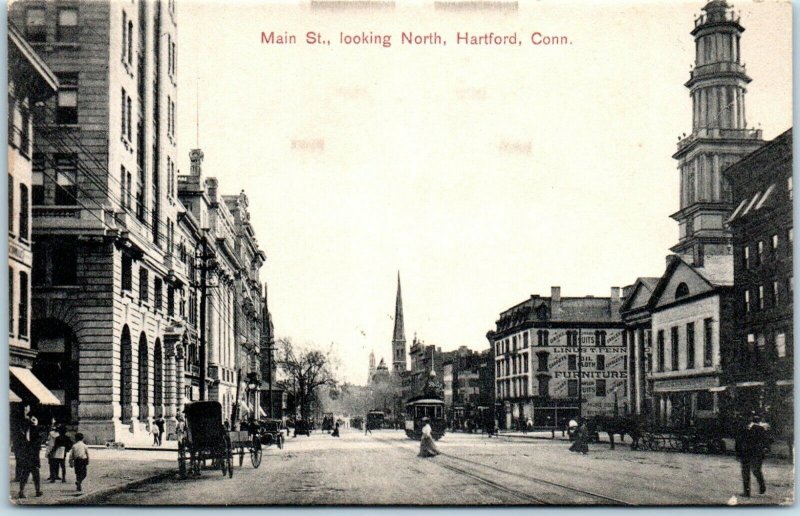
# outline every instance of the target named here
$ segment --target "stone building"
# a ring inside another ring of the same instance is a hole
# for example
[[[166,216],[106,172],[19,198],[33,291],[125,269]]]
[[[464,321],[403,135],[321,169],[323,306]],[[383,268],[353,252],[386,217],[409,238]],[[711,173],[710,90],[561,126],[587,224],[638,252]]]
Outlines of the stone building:
[[[734,239],[734,280],[737,329],[734,344],[723,358],[723,383],[727,387],[726,398],[740,413],[767,412],[772,424],[793,420],[793,222],[792,133],[790,129],[726,170],[737,206],[728,221]]]
[[[735,207],[731,179],[724,170],[763,145],[761,131],[748,128],[745,113],[745,94],[750,80],[742,63],[741,36],[744,31],[739,17],[724,0],[712,0],[702,9],[706,12],[696,18],[691,33],[695,41],[695,63],[688,82],[693,110],[691,135],[679,139],[677,152],[672,156],[677,160],[680,174],[680,210],[672,216],[679,224],[679,242],[671,248],[677,255],[668,258],[668,266],[649,302],[652,321],[653,363],[649,378],[653,383],[655,402],[653,414],[660,423],[681,426],[692,424],[699,418],[716,416],[720,413],[721,373],[726,364],[721,357],[733,352],[735,312],[733,294],[734,273],[732,232],[726,222]]]
[[[254,228],[250,222],[249,201],[246,192],[242,191],[237,195],[223,196],[223,200],[234,221],[235,237],[234,251],[239,263],[234,283],[236,301],[234,311],[233,324],[236,337],[236,369],[242,380],[247,384],[243,406],[247,408],[248,414],[257,417],[262,415],[260,399],[260,385],[262,380],[260,359],[261,353],[262,305],[263,304],[259,272],[266,259],[266,255],[259,247]]]
[[[450,420],[456,422],[461,422],[467,419],[472,419],[476,416],[481,400],[481,353],[471,350],[465,346],[461,346],[457,349],[444,355],[442,378],[446,411]]]
[[[625,288],[623,294],[625,300],[620,309],[620,315],[626,327],[626,334],[628,365],[628,389],[631,413],[638,415],[652,414],[653,405],[652,392],[652,379],[649,375],[652,371],[652,320],[650,310],[650,304],[653,292],[659,280],[655,277],[639,277],[633,285]]]
[[[680,177],[680,210],[672,215],[679,225],[679,242],[671,249],[688,263],[702,266],[704,257],[712,255],[731,255],[731,235],[724,224],[732,209],[732,194],[730,183],[722,173],[724,169],[762,145],[761,131],[747,128],[745,108],[745,95],[751,78],[747,76],[741,55],[740,41],[743,31],[739,17],[724,0],[712,0],[703,9],[706,13],[696,18],[691,33],[695,41],[695,64],[685,85],[689,89],[692,102],[692,133],[678,141],[678,151],[672,156],[677,160]]]
[[[504,405],[504,414],[497,415],[502,428],[512,429],[521,420],[531,417],[536,427],[562,427],[565,421],[581,415],[587,416],[628,412],[626,335],[619,311],[621,305],[620,288],[613,287],[609,298],[583,297],[562,297],[560,287],[552,287],[550,297],[533,295],[527,300],[502,312],[496,323],[496,329],[487,333],[487,338],[494,351],[496,399]]]
[[[702,418],[711,418],[719,412],[718,396],[720,389],[721,354],[727,353],[734,339],[733,272],[730,256],[706,256],[703,267],[692,266],[676,255],[668,256],[668,268],[653,291],[649,307],[652,319],[653,357],[652,371],[649,376],[653,383],[654,417],[660,424],[685,427]]]
[[[56,74],[59,84],[58,96],[42,105],[42,116],[35,129],[41,140],[33,157],[33,294],[32,347],[41,350],[36,366],[69,374],[51,374],[44,382],[63,382],[65,410],[59,417],[80,427],[90,443],[129,439],[147,431],[149,420],[163,414],[172,425],[178,404],[174,377],[164,373],[175,369],[176,352],[165,345],[164,335],[177,319],[168,315],[163,299],[166,285],[187,284],[170,266],[175,254],[175,228],[179,209],[176,193],[176,21],[174,1],[127,3],[105,1],[57,3],[22,0],[10,6],[9,19]]]
[[[31,344],[31,279],[33,258],[31,242],[32,224],[31,212],[32,196],[32,160],[37,144],[33,137],[34,104],[56,95],[58,87],[57,79],[48,66],[25,40],[23,35],[13,25],[9,25],[7,38],[8,44],[8,190],[9,334],[9,364],[11,368],[11,383],[12,401],[32,406],[63,403],[63,388],[50,382],[50,386],[62,399],[55,399],[52,394],[31,371],[38,351]]]

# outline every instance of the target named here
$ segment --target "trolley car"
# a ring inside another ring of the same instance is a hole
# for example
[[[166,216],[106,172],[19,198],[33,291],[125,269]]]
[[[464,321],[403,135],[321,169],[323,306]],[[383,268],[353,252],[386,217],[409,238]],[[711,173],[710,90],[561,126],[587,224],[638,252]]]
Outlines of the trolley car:
[[[445,433],[447,424],[444,415],[445,404],[443,400],[424,396],[418,396],[408,400],[406,405],[405,429],[407,437],[417,440],[421,439],[422,429],[424,426],[423,418],[428,418],[432,433],[432,437],[436,440],[440,439]]]
[[[384,428],[385,416],[384,412],[376,410],[372,410],[367,414],[366,419],[367,428],[371,430],[375,430]]]

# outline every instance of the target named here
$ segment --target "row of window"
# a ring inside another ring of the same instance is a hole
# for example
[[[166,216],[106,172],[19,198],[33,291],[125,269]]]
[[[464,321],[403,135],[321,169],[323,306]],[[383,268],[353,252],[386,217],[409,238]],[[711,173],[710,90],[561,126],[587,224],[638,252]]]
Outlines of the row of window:
[[[60,7],[57,12],[56,35],[56,42],[72,43],[77,42],[79,37],[78,14],[78,7]],[[47,43],[47,33],[46,12],[44,7],[32,7],[27,9],[25,30],[26,38],[29,42],[40,43]]]
[[[497,395],[498,399],[504,399],[521,397],[525,397],[529,395],[529,387],[527,378],[516,378],[518,379],[499,380],[497,383]],[[538,389],[537,395],[541,397],[547,397],[550,395],[549,390],[550,377],[546,375],[537,376]],[[600,397],[604,397],[608,394],[607,385],[607,380],[603,379],[594,379],[595,396]],[[570,378],[567,382],[567,396],[570,398],[578,398],[579,394],[579,380]],[[623,396],[628,394],[623,393]]]
[[[12,236],[16,234],[20,241],[30,241],[30,217],[29,194],[27,185],[23,183],[19,183],[19,201],[15,209],[15,201],[14,197],[16,189],[13,176],[8,174],[8,214],[9,234]]]
[[[767,305],[764,285],[760,285],[753,290],[755,293],[755,304],[751,296],[751,290],[747,288],[744,292],[744,309],[745,313],[750,313],[755,310],[762,310],[779,307],[782,302],[793,303],[793,276],[791,276],[783,282],[777,281],[773,281],[769,289],[769,306]]]
[[[17,275],[12,267],[9,267],[9,335],[13,337],[15,328],[15,318],[14,314],[15,300],[15,278],[18,277],[19,295],[17,299],[16,336],[21,339],[27,339],[29,334],[29,324],[28,320],[29,306],[29,278],[27,272],[21,271]]]
[[[133,287],[133,259],[129,256],[123,253],[122,258],[122,272],[121,285],[122,291],[130,293]],[[142,266],[139,269],[138,285],[139,303],[149,303],[150,285],[149,270]],[[156,277],[153,281],[153,308],[155,312],[163,309],[163,279]],[[166,311],[168,316],[175,316],[175,288],[171,285],[167,285],[167,292]],[[181,306],[181,315],[184,316],[184,307],[182,301]]]
[[[681,342],[680,335],[680,327],[674,326],[670,328],[670,370],[675,371],[681,370],[680,358],[683,347],[685,358],[685,369],[693,369],[699,366],[701,362],[696,355],[695,322],[690,322],[685,325],[685,339]],[[705,318],[703,322],[703,334],[702,357],[702,367],[711,367],[713,363],[713,318]],[[658,330],[657,337],[657,372],[664,372],[666,368],[665,330]]]
[[[518,340],[517,335],[496,342],[496,355],[512,352],[518,349],[526,349],[530,345],[527,331],[522,334],[522,338]],[[567,347],[577,347],[579,344],[579,336],[584,337],[592,335],[591,333],[587,332],[583,334],[577,330],[566,330]],[[602,330],[597,330],[593,332],[595,345],[601,347],[605,347],[607,343],[607,332]],[[537,330],[537,346],[541,347],[549,345],[549,330]]]
[[[753,252],[749,244],[742,247],[741,254],[741,261],[743,268],[748,269],[760,266],[765,260],[767,246],[763,239],[753,244]],[[769,238],[769,254],[774,257],[777,257],[777,252],[781,245],[781,238],[777,232]],[[791,254],[792,250],[793,236],[793,227],[789,227],[784,234],[787,242],[786,247],[786,253]]]
[[[775,335],[772,350],[769,350],[767,346],[767,337],[763,334],[747,334],[745,354],[749,356],[755,363],[760,363],[766,360],[768,353],[772,352],[779,358],[783,358],[787,356],[787,345],[785,333],[779,333]]]

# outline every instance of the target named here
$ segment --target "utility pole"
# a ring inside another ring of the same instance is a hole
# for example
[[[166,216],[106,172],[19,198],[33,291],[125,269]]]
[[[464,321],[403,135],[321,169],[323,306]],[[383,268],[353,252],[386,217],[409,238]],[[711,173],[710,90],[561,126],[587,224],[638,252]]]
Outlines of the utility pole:
[[[200,376],[200,401],[206,401],[206,376],[207,372],[206,357],[206,320],[207,286],[208,254],[207,236],[204,230],[202,238],[202,248],[200,290],[200,342],[199,346]]]
[[[581,329],[579,326],[578,333],[578,412],[578,418],[582,417],[582,336]]]
[[[273,346],[271,342],[270,342],[267,349],[268,353],[268,365],[269,383],[268,387],[269,409],[269,418],[273,420],[273,377],[272,360]]]

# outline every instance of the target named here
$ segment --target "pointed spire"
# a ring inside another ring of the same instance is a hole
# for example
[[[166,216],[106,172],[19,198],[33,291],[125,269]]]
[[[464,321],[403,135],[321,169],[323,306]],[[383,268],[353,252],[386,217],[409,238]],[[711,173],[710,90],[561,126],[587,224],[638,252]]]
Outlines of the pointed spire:
[[[396,308],[395,312],[394,325],[393,341],[398,342],[405,342],[403,314],[402,301],[401,289],[400,274],[398,270],[397,281]]]

